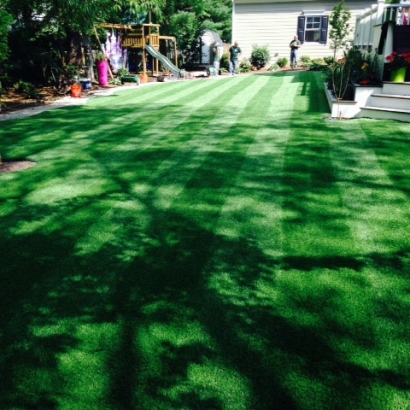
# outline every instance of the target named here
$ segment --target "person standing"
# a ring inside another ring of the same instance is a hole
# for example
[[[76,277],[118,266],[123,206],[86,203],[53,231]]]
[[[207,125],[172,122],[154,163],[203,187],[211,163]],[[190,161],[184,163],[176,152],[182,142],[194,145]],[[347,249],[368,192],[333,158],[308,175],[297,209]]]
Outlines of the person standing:
[[[239,65],[238,60],[239,62],[239,56],[241,55],[242,51],[238,44],[238,42],[235,42],[234,45],[229,48],[230,58],[230,75],[235,75],[238,67]]]
[[[289,46],[291,50],[290,55],[290,64],[291,68],[296,68],[298,64],[298,51],[301,46],[301,42],[299,41],[298,36],[294,36],[294,39],[290,42]]]

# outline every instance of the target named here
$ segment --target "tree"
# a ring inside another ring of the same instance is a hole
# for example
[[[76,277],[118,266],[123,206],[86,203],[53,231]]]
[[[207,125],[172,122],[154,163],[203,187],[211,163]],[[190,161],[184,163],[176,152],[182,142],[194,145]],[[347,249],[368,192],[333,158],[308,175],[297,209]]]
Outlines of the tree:
[[[222,39],[227,42],[231,41],[231,26],[232,0],[168,0],[160,21],[162,25],[161,30],[166,34],[175,36],[177,39],[177,45],[183,56],[184,62],[195,62],[199,61],[200,51],[201,45],[199,39],[200,35],[207,29],[214,31],[219,34]]]
[[[69,66],[84,66],[84,59],[89,68],[88,73],[92,73],[91,67],[90,50],[98,47],[95,34],[96,30],[103,43],[105,40],[106,30],[99,28],[99,23],[122,23],[125,12],[137,15],[148,11],[152,11],[153,21],[161,24],[161,33],[177,37],[179,49],[189,58],[193,58],[199,51],[198,36],[207,28],[217,31],[225,41],[230,41],[231,14],[232,0],[61,0],[0,0],[0,33],[9,33],[8,46],[10,50],[8,66],[8,71],[13,80],[22,79],[26,81],[47,82],[50,66],[63,68]],[[1,35],[0,40],[0,60],[5,57],[6,35]],[[12,21],[6,20],[7,15],[12,16]]]
[[[11,25],[12,21],[12,16],[5,10],[4,10],[3,6],[0,6],[0,62],[5,60],[7,57],[9,51],[8,48],[8,36],[9,26]]]
[[[343,0],[334,7],[332,13],[331,13],[329,22],[332,28],[331,29],[329,35],[331,42],[331,49],[334,50],[334,59],[338,51],[344,48],[348,45],[351,40],[349,37],[353,30],[350,27],[349,21],[351,18],[351,13],[350,9],[346,8],[345,5],[344,0]]]
[[[182,63],[193,62],[199,60],[199,56],[198,55],[200,46],[198,39],[202,31],[201,25],[196,16],[193,12],[180,11],[172,15],[169,20],[168,29],[177,39],[177,45],[179,50],[181,51]]]

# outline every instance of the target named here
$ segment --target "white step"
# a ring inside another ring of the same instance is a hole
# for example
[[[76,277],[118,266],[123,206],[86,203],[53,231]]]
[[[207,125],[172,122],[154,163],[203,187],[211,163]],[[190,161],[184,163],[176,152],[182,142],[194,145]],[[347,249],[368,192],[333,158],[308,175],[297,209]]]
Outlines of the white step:
[[[383,82],[383,94],[394,95],[410,96],[410,82],[399,83],[387,82]]]
[[[374,107],[379,108],[390,108],[402,110],[410,110],[410,96],[398,95],[388,94],[384,92],[381,94],[373,94],[370,96],[366,106]]]
[[[372,107],[366,106],[361,109],[359,116],[362,118],[385,119],[395,120],[400,121],[406,122],[410,122],[410,110],[402,109],[394,109],[388,108]]]

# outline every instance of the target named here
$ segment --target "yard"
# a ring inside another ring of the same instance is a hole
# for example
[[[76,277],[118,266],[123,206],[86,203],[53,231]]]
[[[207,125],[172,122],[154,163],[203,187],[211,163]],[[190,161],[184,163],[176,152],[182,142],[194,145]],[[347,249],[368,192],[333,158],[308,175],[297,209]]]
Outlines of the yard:
[[[3,160],[32,160],[37,165],[24,171],[0,175],[0,409],[5,410],[369,410],[408,410],[410,405],[410,142],[410,123],[369,120],[330,121],[320,72],[292,72],[166,83],[119,92],[111,96],[92,99],[87,105],[53,110],[32,117],[0,123],[0,150]]]

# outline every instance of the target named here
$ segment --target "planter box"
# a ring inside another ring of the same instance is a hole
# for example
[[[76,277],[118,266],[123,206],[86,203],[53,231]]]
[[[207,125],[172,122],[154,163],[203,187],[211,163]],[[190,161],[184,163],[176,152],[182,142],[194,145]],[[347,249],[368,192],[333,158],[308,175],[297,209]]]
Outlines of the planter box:
[[[331,113],[331,117],[340,118],[355,118],[359,116],[362,107],[366,106],[368,100],[371,95],[375,92],[382,92],[382,86],[370,86],[354,85],[354,101],[344,100],[337,100],[334,96],[331,90],[328,89],[325,83],[325,92],[328,102]]]
[[[137,86],[140,83],[139,78],[137,75],[125,75],[121,77],[121,82],[122,84],[127,83],[137,83]]]

